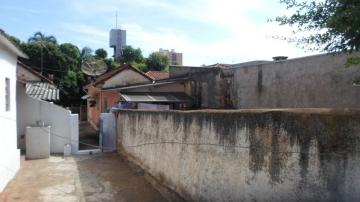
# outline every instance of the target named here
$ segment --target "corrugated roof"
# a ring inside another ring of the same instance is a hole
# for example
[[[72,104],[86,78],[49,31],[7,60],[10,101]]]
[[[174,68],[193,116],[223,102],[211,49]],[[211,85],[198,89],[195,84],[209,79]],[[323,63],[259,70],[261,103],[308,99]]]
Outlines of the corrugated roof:
[[[59,91],[60,90],[53,85],[45,82],[28,82],[30,83],[26,83],[26,94],[34,98],[49,101],[56,101],[60,100]]]
[[[192,102],[192,98],[188,95],[185,93],[149,93],[143,92],[145,93],[121,93],[120,95],[124,101],[131,102],[158,103],[190,103]]]
[[[167,79],[169,78],[169,72],[163,71],[149,71],[145,73],[146,75],[150,77],[154,80],[158,80]]]

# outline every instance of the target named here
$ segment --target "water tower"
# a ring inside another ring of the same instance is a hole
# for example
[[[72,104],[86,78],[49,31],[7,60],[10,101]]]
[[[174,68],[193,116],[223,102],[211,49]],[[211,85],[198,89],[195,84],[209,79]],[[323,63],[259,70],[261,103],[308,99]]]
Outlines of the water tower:
[[[114,58],[117,59],[121,57],[122,55],[122,51],[123,49],[126,45],[126,30],[118,29],[111,29],[110,32],[110,37],[109,44],[110,42],[110,47],[114,49]]]

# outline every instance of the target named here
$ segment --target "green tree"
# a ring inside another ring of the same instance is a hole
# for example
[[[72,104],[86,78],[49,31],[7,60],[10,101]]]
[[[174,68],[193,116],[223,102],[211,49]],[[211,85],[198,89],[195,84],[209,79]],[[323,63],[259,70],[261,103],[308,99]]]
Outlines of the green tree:
[[[106,59],[107,57],[107,53],[105,49],[101,48],[97,49],[95,52],[95,56],[102,59]]]
[[[153,54],[152,52],[146,60],[146,63],[148,70],[154,70],[159,71],[164,70],[168,68],[169,62],[168,58],[164,55],[160,53],[154,52]]]
[[[93,52],[91,48],[87,47],[83,47],[80,53],[80,55],[78,59],[78,63],[79,67],[80,68],[83,62],[91,57],[92,57],[92,52]]]
[[[299,45],[305,44],[304,48],[307,48],[315,50],[321,50],[329,52],[348,51],[358,51],[360,47],[360,0],[314,0],[310,1],[300,0],[281,0],[280,2],[286,5],[287,9],[291,10],[293,14],[286,16],[280,16],[275,18],[275,21],[282,25],[289,25],[296,28],[295,33],[303,32],[305,33],[312,32],[306,36],[297,38],[296,37],[287,39],[292,42],[295,42]]]
[[[56,44],[57,42],[56,38],[55,37],[50,35],[51,36],[46,36],[46,35],[40,32],[37,32],[33,35],[35,36],[30,37],[28,40],[29,43],[39,42],[42,43],[52,43]]]
[[[120,58],[120,62],[125,63],[126,63],[130,64],[134,62],[138,63],[142,63],[144,59],[142,53],[141,49],[139,48],[135,49],[131,46],[125,46],[122,53],[122,57]]]
[[[66,68],[68,69],[75,69],[78,67],[78,63],[80,55],[80,52],[78,47],[70,43],[64,43],[59,46],[59,48],[61,53],[63,57],[62,58],[62,64],[60,65],[68,67]]]

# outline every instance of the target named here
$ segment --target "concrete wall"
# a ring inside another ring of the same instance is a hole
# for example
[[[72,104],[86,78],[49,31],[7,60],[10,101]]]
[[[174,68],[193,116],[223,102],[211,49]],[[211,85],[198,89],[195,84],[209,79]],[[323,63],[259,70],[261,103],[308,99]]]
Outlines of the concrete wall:
[[[237,68],[212,68],[205,72],[200,74],[195,72],[205,68],[175,67],[171,67],[170,72],[171,75],[186,75],[187,71],[192,77],[192,81],[189,81],[191,87],[188,93],[193,96],[196,100],[195,106],[203,108],[223,109],[226,108],[238,109],[263,108],[360,108],[360,88],[352,85],[354,81],[360,79],[360,65],[355,65],[346,69],[347,58],[351,55],[344,54],[328,55],[319,55],[276,62],[270,62],[258,65],[243,65]]]
[[[17,119],[16,106],[16,70],[17,56],[12,54],[4,47],[0,44],[0,108],[0,129],[1,127],[0,140],[0,193],[6,185],[15,175],[20,166],[20,153],[17,147],[17,130],[16,123]],[[5,78],[10,78],[10,110],[8,111],[5,110]]]
[[[360,184],[360,111],[351,110],[347,111],[319,109],[312,109],[302,110],[267,110],[191,111],[186,112],[174,111],[121,111],[117,120],[118,136],[118,150],[153,176],[160,182],[178,193],[186,200],[201,201],[360,201]]]
[[[234,80],[232,92],[234,97],[234,108],[302,108],[311,107],[316,108],[320,107],[341,108],[360,108],[360,89],[352,85],[353,81],[360,77],[360,70],[359,65],[349,68],[345,67],[348,55],[343,54],[339,55],[325,55],[302,58],[281,62],[242,68],[237,68],[234,73]]]
[[[43,121],[47,125],[51,126],[50,149],[51,153],[63,153],[65,143],[66,144],[72,144],[72,152],[75,153],[78,151],[78,144],[77,140],[79,131],[78,128],[78,114],[71,114],[71,111],[49,102],[44,101],[35,99],[30,97],[25,94],[24,87],[23,85],[18,85],[18,104],[18,112],[19,116],[18,121],[18,136],[25,134],[25,127],[28,126],[35,125],[39,121]],[[24,150],[24,142],[19,141],[19,147]]]

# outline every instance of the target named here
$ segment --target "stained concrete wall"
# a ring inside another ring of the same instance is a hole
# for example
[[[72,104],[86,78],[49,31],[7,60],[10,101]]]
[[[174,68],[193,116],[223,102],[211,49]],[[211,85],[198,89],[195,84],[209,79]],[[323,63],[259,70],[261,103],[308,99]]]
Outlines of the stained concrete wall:
[[[237,68],[234,72],[234,80],[232,92],[234,97],[234,108],[302,108],[311,107],[316,108],[320,107],[341,108],[360,108],[360,89],[352,85],[354,81],[360,77],[360,65],[346,68],[347,59],[350,55],[344,54],[338,55],[324,55],[302,58],[256,66],[251,66],[243,68]]]
[[[360,76],[360,65],[354,65],[347,68],[347,59],[353,55],[343,54],[325,54],[274,62],[269,62],[257,65],[241,65],[237,68],[235,64],[232,68],[207,68],[207,72],[198,73],[205,68],[175,67],[171,67],[170,71],[170,75],[176,76],[181,75],[186,75],[191,77],[191,81],[188,82],[191,87],[187,93],[193,96],[196,102],[194,103],[196,107],[203,108],[222,109],[226,108],[239,109],[264,108],[360,108],[360,88],[353,86],[354,80],[359,80]],[[359,56],[359,53],[353,54]]]
[[[223,111],[121,111],[117,120],[118,136],[118,150],[141,167],[161,183],[180,194],[185,200],[202,201],[360,201],[360,170],[360,111],[348,110],[308,109],[304,110],[235,110]]]
[[[72,144],[72,153],[76,153],[78,150],[78,136],[79,132],[78,125],[78,114],[71,114],[71,111],[49,102],[44,101],[32,98],[26,95],[24,88],[24,86],[20,84],[18,87],[17,99],[18,103],[18,121],[17,125],[18,131],[18,148],[25,149],[24,139],[20,138],[25,134],[25,127],[35,125],[39,121],[43,122],[47,125],[51,126],[50,145],[50,149],[51,153],[63,153],[65,144]]]

